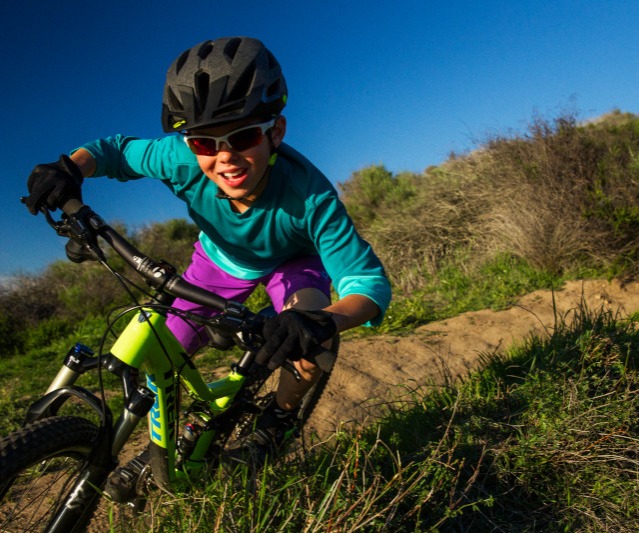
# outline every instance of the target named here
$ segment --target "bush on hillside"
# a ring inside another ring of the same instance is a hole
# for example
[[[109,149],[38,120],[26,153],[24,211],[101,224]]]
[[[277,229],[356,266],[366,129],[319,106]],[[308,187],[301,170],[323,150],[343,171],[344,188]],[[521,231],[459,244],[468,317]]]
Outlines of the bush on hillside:
[[[494,138],[485,147],[491,163],[489,171],[493,191],[501,200],[501,204],[493,202],[486,216],[487,241],[501,250],[505,249],[543,269],[560,272],[573,268],[578,263],[608,264],[634,258],[639,228],[639,174],[635,154],[639,148],[639,120],[628,114],[625,121],[609,124],[605,120],[595,124],[579,125],[574,117],[562,117],[550,122],[539,119],[533,121],[527,134],[520,139]]]
[[[639,155],[639,119],[633,115],[616,112],[594,123],[580,124],[574,116],[568,115],[551,120],[535,117],[524,134],[490,137],[479,150],[462,156],[454,155],[440,167],[431,167],[422,174],[393,176],[382,167],[370,168],[355,174],[341,186],[344,201],[365,238],[370,241],[384,263],[396,289],[406,294],[424,288],[443,266],[463,256],[465,261],[459,268],[474,269],[500,255],[509,254],[540,270],[560,275],[581,268],[614,269],[618,272],[629,271],[636,259],[639,234]],[[368,205],[362,217],[362,205]]]
[[[338,184],[343,200],[352,219],[357,226],[369,225],[374,221],[384,217],[386,209],[403,205],[415,195],[415,180],[412,174],[406,173],[395,176],[382,165],[372,165],[354,173],[350,180]]]
[[[15,278],[10,286],[0,290],[0,354],[14,353],[23,350],[29,344],[28,340],[37,328],[46,336],[53,337],[55,332],[66,334],[73,328],[75,323],[85,317],[104,315],[116,305],[129,301],[117,280],[98,263],[88,262],[77,264],[66,261],[54,261],[40,275],[20,275]],[[139,249],[154,258],[167,260],[180,271],[188,263],[197,234],[196,226],[184,220],[171,220],[164,223],[156,223],[143,227],[129,235],[127,228],[120,224],[114,224],[117,230],[128,236]],[[137,283],[141,280],[118,255],[103,246],[110,267],[117,272],[124,273]]]

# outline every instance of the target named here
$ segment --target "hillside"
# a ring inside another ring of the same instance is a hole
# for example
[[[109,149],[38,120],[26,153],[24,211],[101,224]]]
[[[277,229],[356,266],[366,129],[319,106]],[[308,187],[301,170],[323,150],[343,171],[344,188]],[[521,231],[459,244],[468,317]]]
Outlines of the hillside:
[[[621,317],[639,315],[638,249],[639,226],[639,116],[617,113],[586,125],[569,116],[549,122],[535,120],[524,135],[491,138],[482,149],[468,155],[452,155],[447,162],[418,174],[393,174],[380,165],[361,170],[341,186],[345,204],[361,232],[379,254],[393,283],[394,297],[382,326],[368,335],[346,332],[333,376],[306,430],[331,444],[304,455],[304,462],[284,461],[276,465],[280,473],[292,472],[260,488],[276,506],[236,505],[249,491],[228,494],[226,484],[162,507],[171,531],[197,531],[187,521],[216,512],[237,516],[246,508],[251,525],[256,510],[273,520],[312,517],[321,526],[328,508],[337,523],[394,519],[412,532],[425,524],[458,524],[453,530],[511,531],[505,526],[525,522],[521,530],[538,531],[553,523],[562,531],[636,531],[637,380],[635,354],[639,353],[636,321],[594,321],[573,332],[563,331],[573,318],[579,327],[581,311],[608,311]],[[113,308],[122,289],[96,264],[55,263],[38,277],[26,277],[11,290],[0,291],[0,353],[6,356],[3,380],[6,420],[14,424],[39,385],[22,380],[23,361],[54,365],[50,355],[75,338],[79,323],[89,345],[100,343],[105,314]],[[196,231],[186,220],[148,226],[128,236],[151,257],[170,257],[181,271],[188,260]],[[512,357],[495,357],[533,334],[555,333],[541,349],[536,339]],[[203,353],[201,361],[214,374],[221,363],[218,354]],[[147,444],[143,436],[124,451],[125,461]],[[267,304],[259,290],[248,303],[255,310]],[[121,260],[112,256],[108,262],[117,272],[126,272]],[[464,387],[438,387],[467,377]],[[300,522],[293,531],[314,530]],[[106,513],[98,531],[106,530]],[[377,425],[386,409],[392,413]],[[431,387],[442,394],[426,394]]]

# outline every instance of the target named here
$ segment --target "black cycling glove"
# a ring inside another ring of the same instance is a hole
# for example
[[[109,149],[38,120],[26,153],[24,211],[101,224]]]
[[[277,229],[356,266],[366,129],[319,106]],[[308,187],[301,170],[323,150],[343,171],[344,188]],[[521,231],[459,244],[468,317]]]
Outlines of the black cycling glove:
[[[263,331],[265,342],[256,357],[256,362],[261,365],[268,364],[269,369],[274,369],[280,366],[288,359],[296,361],[305,356],[314,354],[321,350],[321,344],[335,336],[337,332],[337,328],[330,312],[322,311],[304,311],[296,309],[289,309],[274,317],[266,320]]]
[[[36,165],[29,177],[27,183],[29,194],[25,202],[30,212],[35,215],[39,212],[40,208],[45,206],[53,210],[60,208],[71,199],[77,199],[82,200],[81,187],[84,178],[78,166],[67,155],[61,155],[59,162]]]

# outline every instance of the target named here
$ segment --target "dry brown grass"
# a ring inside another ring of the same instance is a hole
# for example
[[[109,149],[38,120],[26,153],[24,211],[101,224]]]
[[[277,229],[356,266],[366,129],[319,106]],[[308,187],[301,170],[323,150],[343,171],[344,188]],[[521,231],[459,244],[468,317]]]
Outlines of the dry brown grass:
[[[615,263],[634,261],[639,234],[639,155],[639,120],[633,115],[615,112],[607,118],[581,125],[572,114],[549,120],[535,117],[524,134],[494,135],[478,150],[463,156],[453,156],[439,167],[430,168],[420,175],[399,175],[395,181],[383,167],[372,167],[356,174],[341,188],[348,211],[357,202],[356,221],[365,237],[371,242],[387,268],[396,288],[405,292],[418,289],[461,249],[470,250],[465,256],[478,265],[501,253],[511,254],[544,271],[560,274],[582,266],[605,268]],[[376,195],[374,201],[362,201],[371,190]],[[358,187],[357,182],[367,181],[369,187]],[[376,188],[369,185],[381,176]]]

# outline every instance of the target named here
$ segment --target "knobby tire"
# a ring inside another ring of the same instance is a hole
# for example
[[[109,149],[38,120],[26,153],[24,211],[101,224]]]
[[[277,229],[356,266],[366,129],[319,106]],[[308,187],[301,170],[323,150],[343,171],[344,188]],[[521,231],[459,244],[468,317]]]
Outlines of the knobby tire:
[[[45,531],[47,525],[66,498],[83,468],[98,434],[98,427],[90,421],[75,416],[58,416],[36,421],[0,439],[0,531],[9,533],[16,532],[36,532]],[[83,531],[95,509],[87,509],[80,522],[76,524],[76,531]]]

